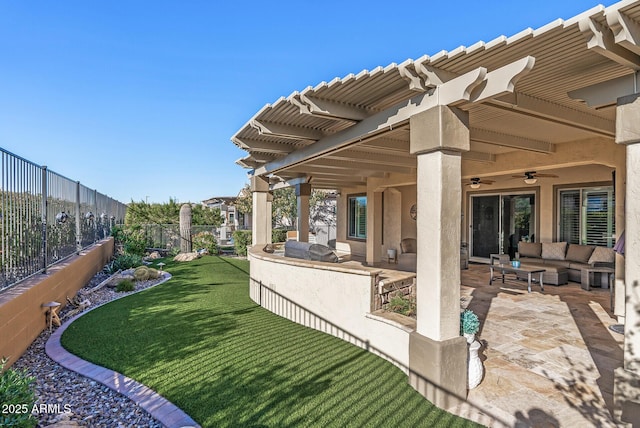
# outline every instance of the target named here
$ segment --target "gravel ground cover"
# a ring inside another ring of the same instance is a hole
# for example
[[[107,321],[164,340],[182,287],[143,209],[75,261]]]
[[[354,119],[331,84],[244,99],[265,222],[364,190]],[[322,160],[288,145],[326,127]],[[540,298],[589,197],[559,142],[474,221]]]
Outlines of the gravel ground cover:
[[[48,411],[39,412],[36,416],[39,427],[68,427],[72,426],[91,427],[147,427],[154,428],[164,426],[129,399],[99,383],[64,368],[50,359],[45,352],[45,345],[51,334],[46,328],[12,367],[19,369],[26,369],[29,374],[36,378],[36,395],[38,407],[45,405],[49,407]],[[100,272],[79,292],[92,302],[91,308],[132,293],[116,292],[113,288],[105,287],[86,295],[87,291],[101,283],[109,276]],[[134,292],[150,287],[162,280],[162,279],[137,283]],[[73,308],[68,306],[59,312],[63,323],[69,321],[63,317]]]

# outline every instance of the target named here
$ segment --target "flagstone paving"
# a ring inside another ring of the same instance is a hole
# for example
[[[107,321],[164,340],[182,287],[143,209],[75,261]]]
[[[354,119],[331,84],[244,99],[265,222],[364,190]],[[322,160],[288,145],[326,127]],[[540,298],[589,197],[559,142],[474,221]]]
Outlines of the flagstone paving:
[[[610,330],[609,326],[617,323],[610,311],[610,295],[608,289],[593,288],[589,291],[582,290],[580,284],[571,282],[563,286],[545,286],[544,293],[535,285],[532,293],[527,293],[527,282],[514,280],[488,286],[489,269],[487,265],[472,264],[468,270],[461,271],[461,292],[462,306],[474,310],[482,321],[478,338],[484,344],[481,351],[485,373],[484,378],[479,386],[468,393],[469,405],[453,409],[458,413],[484,423],[491,419],[491,425],[521,426],[604,427],[618,426],[613,419],[613,371],[623,364],[623,336]],[[478,415],[478,409],[486,409],[487,416]]]

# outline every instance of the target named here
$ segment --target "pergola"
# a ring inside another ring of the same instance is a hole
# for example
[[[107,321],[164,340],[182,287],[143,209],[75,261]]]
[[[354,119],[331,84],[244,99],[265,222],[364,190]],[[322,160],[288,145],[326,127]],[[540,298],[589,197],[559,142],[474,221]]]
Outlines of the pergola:
[[[280,186],[296,186],[300,219],[308,218],[308,196],[311,188],[341,189],[363,188],[368,198],[366,260],[373,265],[380,260],[381,191],[389,185],[417,184],[417,275],[418,315],[415,345],[443,362],[440,368],[423,368],[429,378],[456,392],[461,389],[445,377],[457,347],[464,346],[459,340],[459,251],[464,183],[473,177],[496,177],[532,170],[552,170],[580,166],[606,166],[616,170],[616,221],[618,234],[626,229],[626,257],[616,259],[616,314],[625,325],[625,370],[616,374],[618,382],[629,385],[628,379],[638,379],[640,368],[640,317],[637,310],[640,300],[635,290],[640,274],[640,197],[636,194],[640,181],[640,103],[637,99],[640,63],[640,1],[623,1],[606,8],[600,5],[566,21],[559,19],[536,30],[528,29],[514,35],[438,53],[325,82],[292,94],[262,108],[231,139],[248,154],[237,162],[251,171],[254,200],[253,244],[270,242],[269,191]],[[618,401],[635,400],[640,390],[626,387]],[[542,230],[541,239],[552,240],[551,226]],[[299,223],[300,236],[305,236],[309,224]]]

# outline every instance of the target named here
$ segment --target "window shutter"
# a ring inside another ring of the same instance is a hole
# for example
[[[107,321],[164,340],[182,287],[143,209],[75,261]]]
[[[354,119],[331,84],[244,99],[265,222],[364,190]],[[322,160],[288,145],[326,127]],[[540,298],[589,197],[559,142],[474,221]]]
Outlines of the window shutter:
[[[578,244],[580,243],[580,191],[562,191],[560,194],[560,241],[565,241],[569,243]]]
[[[594,245],[610,247],[612,243],[613,227],[613,211],[611,206],[612,200],[612,194],[608,191],[585,191],[583,201],[583,208],[584,212],[583,219],[583,227],[585,238],[585,243],[589,245]]]

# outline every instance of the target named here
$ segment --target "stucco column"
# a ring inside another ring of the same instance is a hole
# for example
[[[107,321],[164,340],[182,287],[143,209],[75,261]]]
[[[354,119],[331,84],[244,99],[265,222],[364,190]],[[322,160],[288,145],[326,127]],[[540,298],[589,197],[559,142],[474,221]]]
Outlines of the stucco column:
[[[366,226],[367,230],[366,247],[366,263],[371,266],[378,265],[381,260],[382,238],[382,222],[383,218],[382,205],[382,197],[383,193],[373,186],[370,179],[368,180],[367,191],[367,213]]]
[[[616,143],[626,145],[626,178],[616,176],[616,180],[626,180],[626,189],[624,202],[625,210],[625,241],[624,268],[625,298],[626,302],[625,313],[624,366],[615,371],[614,392],[614,416],[620,420],[640,425],[640,169],[640,115],[640,93],[631,96],[619,98],[616,113]],[[620,287],[616,287],[616,292],[620,291]],[[617,229],[618,235],[622,231]]]
[[[466,373],[467,351],[466,342],[459,332],[460,297],[461,179],[461,151],[469,151],[468,113],[445,106],[438,106],[410,118],[410,151],[417,155],[417,291],[417,329],[410,339],[410,369],[418,374],[409,380],[415,388],[440,407],[448,407],[460,397],[466,397]]]
[[[304,242],[308,242],[309,234],[309,213],[310,209],[309,204],[309,199],[311,192],[311,184],[297,184],[295,187],[295,192],[297,200],[297,227],[298,241]]]
[[[251,178],[251,187],[253,204],[252,217],[252,245],[271,243],[271,205],[269,201],[270,197],[268,180],[264,178],[255,176]]]

